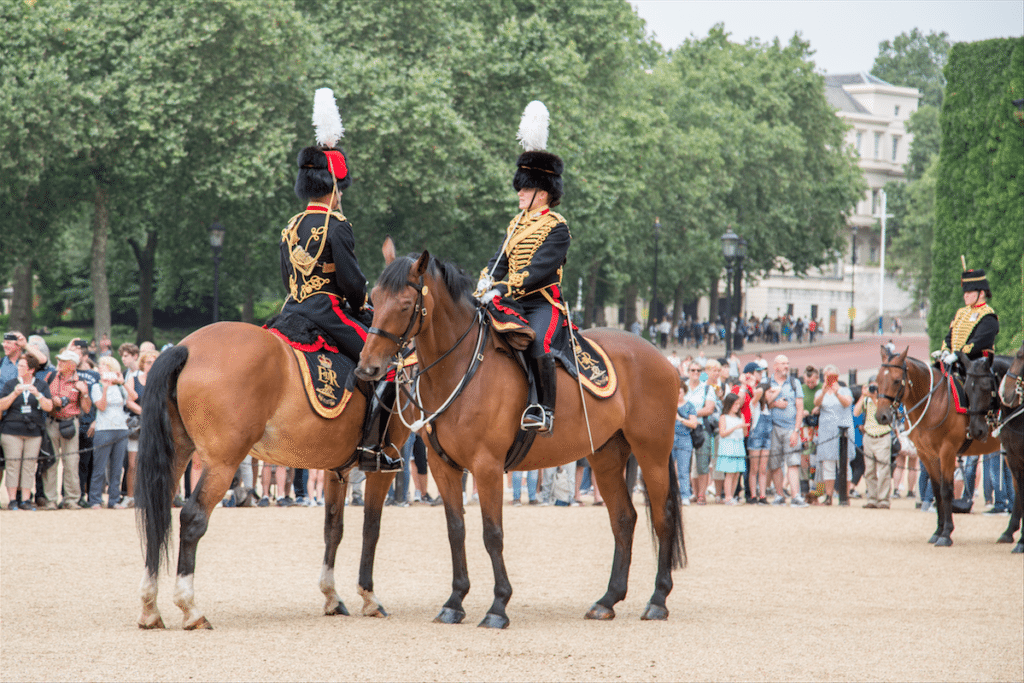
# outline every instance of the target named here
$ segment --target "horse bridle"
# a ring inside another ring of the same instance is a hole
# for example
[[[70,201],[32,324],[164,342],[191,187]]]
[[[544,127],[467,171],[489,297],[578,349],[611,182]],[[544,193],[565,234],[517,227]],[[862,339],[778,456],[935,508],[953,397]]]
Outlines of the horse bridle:
[[[893,406],[894,412],[904,404],[902,400],[906,392],[908,384],[912,383],[908,378],[908,371],[905,359],[903,364],[899,365],[888,363],[882,363],[882,367],[886,367],[900,369],[902,372],[896,397],[883,394],[880,398],[889,400]]]
[[[1015,383],[1013,395],[1018,399],[1013,403],[1002,403],[1011,408],[1019,406],[1024,398],[1024,379],[1021,375],[1014,373],[1008,369],[1004,377],[1000,382],[997,388],[997,395],[1001,394],[1003,385],[1009,378]]]
[[[1000,401],[998,395],[998,389],[999,383],[995,381],[995,374],[991,371],[980,373],[972,373],[968,367],[967,377],[972,378],[981,378],[988,377],[993,380],[993,387],[989,392],[989,401],[986,409],[979,409],[972,404],[968,409],[967,414],[970,416],[985,415],[985,419],[990,431],[996,428],[999,423],[998,416],[1000,408]]]
[[[906,358],[901,365],[889,363],[882,363],[881,367],[886,367],[899,369],[903,372],[900,381],[900,385],[896,396],[883,395],[879,398],[887,399],[891,402],[894,418],[898,414],[899,408],[903,406],[903,398],[906,393],[908,386],[912,387],[912,381],[909,377]],[[928,412],[932,396],[943,382],[938,382],[931,386],[932,374],[929,368],[930,391],[912,407],[904,411],[908,422],[911,418],[911,413],[923,403],[927,403],[919,419],[908,427],[904,433],[909,435],[923,420]],[[947,417],[949,408],[947,404]],[[944,418],[939,424],[945,422]],[[937,427],[929,428],[929,430],[937,428]]]
[[[412,287],[417,293],[417,298],[406,329],[400,337],[377,327],[368,328],[368,334],[374,334],[386,338],[399,346],[398,354],[406,349],[411,340],[422,330],[423,321],[427,314],[427,310],[424,303],[424,297],[428,289],[423,283],[423,278],[421,275],[418,283],[406,282],[408,287]],[[418,321],[419,324],[414,334],[413,328]]]

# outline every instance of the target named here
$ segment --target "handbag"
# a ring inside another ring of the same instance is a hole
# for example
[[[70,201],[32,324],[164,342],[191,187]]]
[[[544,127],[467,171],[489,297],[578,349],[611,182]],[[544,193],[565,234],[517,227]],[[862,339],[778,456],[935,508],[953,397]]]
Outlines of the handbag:
[[[699,424],[690,430],[693,451],[697,451],[704,446],[706,439],[704,428],[702,424]]]
[[[133,413],[129,413],[126,419],[127,428],[129,432],[129,436],[133,438],[139,435],[140,429],[140,421],[141,423],[140,415]]]
[[[58,426],[60,435],[63,439],[70,440],[77,434],[77,430],[74,418],[68,418],[66,419],[60,420]]]

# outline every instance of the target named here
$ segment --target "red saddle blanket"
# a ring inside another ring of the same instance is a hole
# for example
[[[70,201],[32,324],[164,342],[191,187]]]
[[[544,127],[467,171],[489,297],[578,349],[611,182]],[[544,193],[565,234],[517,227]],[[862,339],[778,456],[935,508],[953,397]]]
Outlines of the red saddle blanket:
[[[944,371],[949,383],[955,411],[959,414],[966,414],[968,402],[965,392],[960,381],[955,378],[953,374],[947,373]]]

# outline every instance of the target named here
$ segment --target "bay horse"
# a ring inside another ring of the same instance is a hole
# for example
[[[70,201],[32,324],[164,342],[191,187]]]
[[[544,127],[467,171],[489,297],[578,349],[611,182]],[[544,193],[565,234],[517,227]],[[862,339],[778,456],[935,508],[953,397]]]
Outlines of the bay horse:
[[[892,412],[904,405],[909,426],[905,433],[916,446],[920,460],[932,482],[938,526],[928,542],[942,548],[952,545],[951,535],[954,528],[952,510],[954,477],[957,457],[961,455],[981,455],[1000,450],[999,440],[986,433],[985,439],[971,440],[967,431],[969,416],[956,412],[948,377],[925,362],[908,357],[909,347],[896,356],[883,345],[881,351],[882,364],[877,374],[879,399],[876,407],[878,424],[887,425],[892,422]]]
[[[1024,362],[1024,344],[1015,358],[1000,356],[993,358],[989,356],[966,362],[967,374],[964,387],[969,400],[970,412],[969,435],[975,439],[980,439],[990,431],[998,431],[1003,453],[1013,478],[1015,496],[1008,527],[998,539],[998,543],[1013,543],[1014,535],[1020,527],[1024,508],[1024,423],[1024,407],[1006,405],[1006,391],[1002,397],[998,390],[1005,378],[1009,377],[1012,383],[1018,382]],[[1024,533],[1011,552],[1024,554]],[[1008,396],[1013,399],[1015,392],[1011,391]]]
[[[331,470],[354,465],[354,451],[361,438],[366,402],[361,392],[355,390],[340,416],[327,420],[313,411],[306,397],[298,365],[289,345],[269,331],[249,324],[222,321],[196,331],[158,357],[149,371],[143,405],[135,489],[138,526],[144,549],[145,569],[141,586],[142,612],[138,622],[140,628],[165,628],[156,603],[160,565],[167,555],[171,522],[171,507],[176,485],[195,454],[202,464],[202,473],[180,514],[180,543],[174,601],[183,612],[184,629],[213,628],[195,603],[194,576],[197,544],[206,531],[213,509],[224,497],[240,464],[249,452],[268,464],[327,470],[325,490],[325,553],[318,586],[325,596],[324,614],[349,614],[334,587],[335,556],[342,537],[347,478]],[[359,586],[373,586],[370,577],[380,525],[380,513],[394,473],[367,473],[365,489],[364,544]],[[386,616],[372,590],[359,589],[364,600],[363,615]],[[398,420],[390,421],[390,443],[403,443],[409,432]]]
[[[470,589],[465,547],[465,527],[461,485],[464,468],[473,474],[477,482],[483,525],[483,541],[494,571],[494,600],[479,627],[504,628],[510,624],[505,610],[512,593],[503,556],[503,473],[506,452],[520,428],[520,417],[527,400],[527,379],[505,342],[494,335],[471,294],[474,283],[454,265],[437,261],[426,250],[417,258],[396,256],[390,239],[384,243],[386,267],[372,293],[375,308],[373,322],[355,372],[362,379],[380,378],[398,351],[414,337],[420,372],[412,393],[421,409],[434,416],[426,425],[414,424],[427,443],[430,466],[444,504],[453,566],[452,592],[434,622],[459,623],[466,617],[462,602]],[[587,456],[608,510],[614,538],[612,569],[606,593],[585,613],[589,619],[613,619],[615,606],[626,594],[637,513],[622,474],[631,451],[642,470],[658,558],[655,590],[640,618],[667,619],[666,598],[672,588],[672,569],[686,565],[678,482],[670,460],[679,375],[659,350],[641,338],[615,329],[589,330],[585,335],[603,347],[618,374],[618,389],[608,398],[599,400],[583,392],[566,372],[558,372],[554,431],[549,438],[538,438],[516,469],[523,471],[555,467]],[[431,430],[447,460],[429,443]]]

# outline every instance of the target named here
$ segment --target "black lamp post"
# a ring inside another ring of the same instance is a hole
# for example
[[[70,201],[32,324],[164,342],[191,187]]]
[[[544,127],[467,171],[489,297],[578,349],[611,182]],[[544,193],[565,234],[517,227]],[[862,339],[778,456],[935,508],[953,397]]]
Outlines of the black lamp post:
[[[221,250],[223,245],[225,234],[225,227],[216,220],[209,228],[209,241],[213,252],[214,274],[213,317],[213,323],[219,322],[219,268],[221,260]]]
[[[853,225],[851,229],[851,307],[849,313],[850,322],[849,331],[849,340],[854,340],[856,310],[855,295],[855,268],[857,261],[856,241],[857,233],[857,226]]]
[[[732,352],[732,331],[731,327],[732,309],[732,287],[733,265],[737,258],[737,254],[741,239],[729,227],[726,233],[721,237],[722,251],[726,264],[727,271],[726,292],[726,319],[725,323],[726,357],[730,356]]]
[[[736,304],[736,318],[742,318],[744,312],[742,306],[742,286],[743,260],[745,259],[748,242],[741,238],[737,247],[735,258],[736,266],[736,273],[733,285],[734,289],[734,297]],[[734,347],[738,349],[743,349],[743,343],[742,338],[737,345],[734,338]]]
[[[657,281],[660,231],[661,227],[659,218],[657,216],[654,224],[654,265],[653,274],[652,297],[650,308],[648,328],[649,330],[658,323],[656,319],[657,313]],[[657,335],[655,331],[653,342],[657,345]]]

